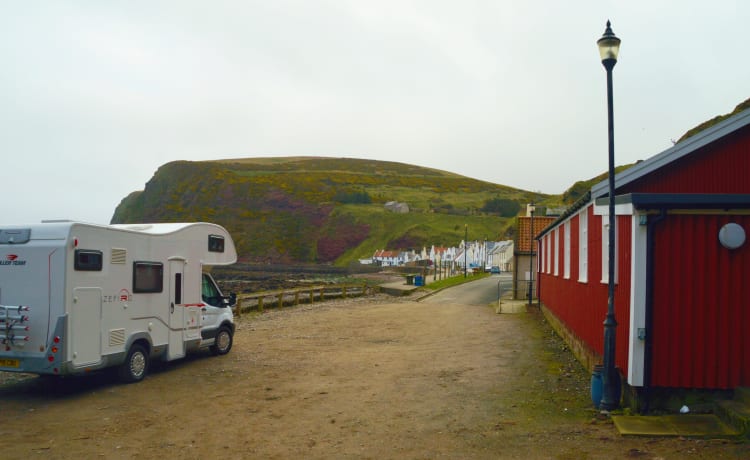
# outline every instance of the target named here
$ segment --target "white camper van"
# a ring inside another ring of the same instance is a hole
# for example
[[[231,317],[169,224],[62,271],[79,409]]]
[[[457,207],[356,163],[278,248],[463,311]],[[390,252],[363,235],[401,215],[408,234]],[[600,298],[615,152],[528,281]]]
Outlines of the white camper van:
[[[98,369],[117,366],[121,378],[127,382],[141,381],[146,375],[150,359],[175,360],[198,348],[209,347],[216,354],[226,354],[231,349],[234,331],[232,309],[234,295],[224,297],[209,273],[204,272],[204,266],[233,264],[236,260],[236,251],[231,236],[222,226],[207,223],[142,224],[132,225],[98,225],[66,221],[56,221],[24,226],[0,226],[0,370],[55,375],[79,374]]]

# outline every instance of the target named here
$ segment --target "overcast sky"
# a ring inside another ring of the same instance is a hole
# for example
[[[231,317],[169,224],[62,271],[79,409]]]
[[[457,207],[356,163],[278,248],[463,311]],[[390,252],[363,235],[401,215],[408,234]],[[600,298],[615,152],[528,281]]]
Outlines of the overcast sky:
[[[117,205],[130,192],[143,189],[158,167],[170,161],[301,155],[365,158],[403,162],[445,170],[478,179],[544,193],[560,193],[577,180],[588,179],[607,170],[606,77],[596,46],[608,18],[622,43],[614,78],[616,164],[648,158],[666,149],[688,129],[716,115],[727,113],[750,96],[750,61],[747,57],[750,1],[666,1],[392,0],[32,1],[0,0],[0,137],[2,181],[0,224],[31,223],[46,219],[69,219],[108,224]]]

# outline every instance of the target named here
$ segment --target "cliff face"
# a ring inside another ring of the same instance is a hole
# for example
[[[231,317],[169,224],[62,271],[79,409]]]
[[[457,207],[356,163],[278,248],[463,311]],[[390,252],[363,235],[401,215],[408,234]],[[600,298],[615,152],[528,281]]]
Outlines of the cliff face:
[[[403,242],[405,236],[416,247],[442,243],[458,244],[462,236],[454,228],[463,230],[464,222],[471,221],[472,230],[481,231],[483,237],[496,237],[507,220],[479,213],[483,201],[494,196],[508,197],[524,201],[526,192],[436,170],[398,163],[367,160],[305,157],[301,158],[252,159],[199,162],[176,161],[160,167],[142,191],[132,193],[123,199],[113,214],[112,223],[206,221],[222,224],[233,234],[241,260],[259,263],[343,263],[371,254],[375,250]],[[384,210],[384,204],[392,200],[408,202],[410,213],[398,215]]]

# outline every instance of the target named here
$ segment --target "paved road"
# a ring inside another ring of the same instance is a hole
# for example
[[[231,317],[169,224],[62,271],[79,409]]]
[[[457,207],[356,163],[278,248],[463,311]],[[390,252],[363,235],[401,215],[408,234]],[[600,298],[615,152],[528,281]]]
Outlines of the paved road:
[[[485,306],[489,304],[493,304],[497,302],[499,292],[507,292],[510,287],[512,282],[510,272],[498,275],[494,275],[474,281],[443,290],[434,295],[429,297],[429,303],[448,304],[453,304],[478,305]]]

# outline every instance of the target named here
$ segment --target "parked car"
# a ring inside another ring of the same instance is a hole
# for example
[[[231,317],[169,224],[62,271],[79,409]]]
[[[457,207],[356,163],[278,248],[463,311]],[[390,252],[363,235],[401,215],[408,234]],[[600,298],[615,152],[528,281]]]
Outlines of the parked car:
[[[492,266],[490,272],[493,274],[500,274],[501,272],[500,267],[498,266]]]

